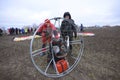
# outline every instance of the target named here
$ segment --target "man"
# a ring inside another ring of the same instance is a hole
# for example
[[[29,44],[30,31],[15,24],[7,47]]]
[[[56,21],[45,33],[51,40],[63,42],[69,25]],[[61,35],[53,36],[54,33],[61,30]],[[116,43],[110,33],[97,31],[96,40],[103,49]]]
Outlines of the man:
[[[46,19],[42,25],[41,27],[40,25],[38,32],[36,33],[42,36],[42,41],[43,45],[42,43],[43,53],[39,54],[42,56],[45,55],[45,51],[44,53],[45,49],[43,48],[45,48],[47,43],[50,43],[51,39],[53,36],[53,34],[55,38],[58,39],[59,37],[55,27],[50,21],[49,19]]]
[[[81,33],[82,32],[84,31],[83,26],[83,24],[81,24],[80,29]]]
[[[0,27],[0,36],[2,36],[3,32],[3,31]]]
[[[64,20],[63,20],[60,28],[61,32],[63,38],[65,38],[65,36],[69,36],[69,40],[72,41],[73,39],[73,32],[75,36],[74,35],[75,39],[77,37],[77,33],[76,26],[77,28],[76,24],[75,24],[73,19],[71,19],[71,16],[69,12],[65,12],[63,16],[64,18]],[[70,45],[70,52],[72,52],[72,45]]]

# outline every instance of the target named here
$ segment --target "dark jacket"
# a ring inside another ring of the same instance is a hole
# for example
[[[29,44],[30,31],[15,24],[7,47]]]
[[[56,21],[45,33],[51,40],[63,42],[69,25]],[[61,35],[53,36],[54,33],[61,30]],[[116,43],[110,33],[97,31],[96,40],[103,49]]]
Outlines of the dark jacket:
[[[60,26],[61,33],[63,37],[68,35],[71,39],[73,36],[73,32],[76,38],[77,36],[77,31],[76,27],[77,27],[75,23],[74,24],[74,20],[70,19],[65,19],[62,21],[61,28]]]

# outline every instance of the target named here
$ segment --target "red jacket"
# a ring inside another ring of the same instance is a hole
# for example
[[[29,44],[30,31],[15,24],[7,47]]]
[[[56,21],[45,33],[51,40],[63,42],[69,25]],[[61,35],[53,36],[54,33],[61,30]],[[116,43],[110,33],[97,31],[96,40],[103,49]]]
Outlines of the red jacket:
[[[46,42],[48,40],[50,42],[52,35],[51,34],[54,34],[54,35],[56,39],[57,37],[58,39],[58,33],[55,34],[54,33],[53,31],[57,31],[56,30],[55,26],[51,23],[50,22],[50,26],[46,26],[45,23],[40,26],[39,27],[38,33],[39,32],[40,32],[42,37],[42,42]],[[48,36],[47,37],[46,33],[50,34]]]
[[[52,31],[57,29],[55,27],[51,22],[49,27],[48,27],[44,24],[46,23],[42,24],[42,26],[39,26],[39,28],[38,32],[42,33],[42,34],[46,31],[50,32],[49,31],[49,30],[53,30]]]

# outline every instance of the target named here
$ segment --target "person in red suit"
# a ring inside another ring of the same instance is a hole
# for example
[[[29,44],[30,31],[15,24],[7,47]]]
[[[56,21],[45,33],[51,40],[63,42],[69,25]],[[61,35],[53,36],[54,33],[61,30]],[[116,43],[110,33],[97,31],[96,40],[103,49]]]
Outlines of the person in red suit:
[[[50,43],[52,37],[56,38],[57,40],[59,37],[55,27],[50,21],[49,19],[46,19],[42,25],[41,27],[40,25],[37,33],[38,34],[42,36],[42,41],[43,45],[42,43],[43,53],[39,54],[42,56],[45,54],[44,51],[45,49],[43,48],[45,48],[47,43]]]

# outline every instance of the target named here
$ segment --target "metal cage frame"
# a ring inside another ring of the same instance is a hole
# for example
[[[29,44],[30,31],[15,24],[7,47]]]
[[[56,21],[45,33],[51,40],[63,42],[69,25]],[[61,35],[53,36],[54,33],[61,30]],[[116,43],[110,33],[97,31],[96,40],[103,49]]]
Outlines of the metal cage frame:
[[[52,52],[52,58],[46,67],[46,68],[43,72],[43,70],[39,68],[34,59],[34,55],[35,56],[38,54],[36,53],[41,51],[41,49],[40,49],[33,51],[33,48],[32,48],[35,37],[36,34],[39,28],[35,31],[35,32],[31,41],[30,46],[30,54],[32,62],[35,67],[39,72],[45,76],[49,77],[54,78],[62,77],[68,74],[76,67],[80,60],[82,56],[84,49],[84,41],[82,36],[81,35],[80,39],[69,42],[68,40],[68,43],[73,44],[79,44],[80,48],[79,52],[78,53],[77,57],[75,57],[71,55],[72,56],[70,57],[75,59],[75,62],[70,66],[69,67],[67,70],[61,73],[58,72],[55,64],[54,55],[53,57],[54,53],[53,55],[53,49]],[[52,61],[53,61],[53,64],[55,68],[56,73],[53,74],[47,73],[47,71]],[[55,20],[54,26],[55,24],[56,26],[56,21],[58,21],[60,27],[60,19],[64,19],[60,17],[56,17],[49,20]],[[49,50],[50,46],[47,46],[46,49]],[[35,52],[36,54],[34,54]]]

